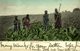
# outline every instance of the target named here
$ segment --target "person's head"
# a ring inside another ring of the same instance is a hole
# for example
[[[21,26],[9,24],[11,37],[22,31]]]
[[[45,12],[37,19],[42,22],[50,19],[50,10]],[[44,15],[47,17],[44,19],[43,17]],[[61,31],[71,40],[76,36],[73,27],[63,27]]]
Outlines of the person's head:
[[[48,14],[48,12],[49,11],[45,10],[45,14]]]
[[[29,18],[29,14],[27,14],[26,17],[27,20]]]
[[[18,18],[19,17],[15,16],[15,20],[18,20]]]
[[[57,8],[55,8],[55,12],[58,12]]]

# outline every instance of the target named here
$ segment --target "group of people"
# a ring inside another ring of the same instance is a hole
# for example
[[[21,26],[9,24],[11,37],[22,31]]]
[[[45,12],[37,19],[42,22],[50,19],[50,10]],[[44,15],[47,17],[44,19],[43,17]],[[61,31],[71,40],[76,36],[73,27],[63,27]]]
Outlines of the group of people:
[[[22,20],[23,29],[30,28],[30,21],[29,14],[27,14],[26,17],[25,16]],[[18,16],[15,16],[14,25],[14,31],[16,31],[20,30],[21,26],[20,28],[21,23],[19,19],[18,20]]]
[[[61,15],[58,11],[56,7],[54,16],[55,22],[55,28],[56,28],[60,29],[62,25],[61,20]],[[29,14],[27,14],[26,17],[25,16],[22,20],[23,29],[30,28],[31,26],[30,21]],[[47,10],[45,10],[45,12],[43,16],[43,23],[46,30],[49,24],[49,15]],[[21,25],[20,21],[17,16],[15,16],[14,25],[14,31],[20,30],[20,25]]]

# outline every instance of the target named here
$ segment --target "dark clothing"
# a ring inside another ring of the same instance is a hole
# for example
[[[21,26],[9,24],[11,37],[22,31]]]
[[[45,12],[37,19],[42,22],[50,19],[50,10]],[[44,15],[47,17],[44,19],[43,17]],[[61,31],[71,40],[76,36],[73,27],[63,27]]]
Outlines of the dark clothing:
[[[49,17],[48,19],[49,15],[48,14],[44,14],[43,17],[43,22],[46,30],[49,24]]]
[[[14,20],[14,31],[20,30],[20,21],[18,20]]]
[[[62,25],[61,20],[61,14],[60,13],[56,13],[54,14],[55,20],[55,28],[61,28],[61,23]]]
[[[28,28],[30,28],[30,19],[27,19],[25,16],[25,19],[24,17],[22,21],[23,23],[23,27],[25,30],[26,26]]]

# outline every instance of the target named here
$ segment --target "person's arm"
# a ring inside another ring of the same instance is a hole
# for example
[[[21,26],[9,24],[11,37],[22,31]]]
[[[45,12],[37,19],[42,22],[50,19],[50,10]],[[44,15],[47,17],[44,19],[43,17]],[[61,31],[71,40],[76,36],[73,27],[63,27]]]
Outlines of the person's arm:
[[[44,16],[45,17],[43,14],[43,21],[45,20]]]
[[[54,18],[56,22],[56,14],[54,14]]]
[[[24,17],[22,20],[22,24],[24,21]]]

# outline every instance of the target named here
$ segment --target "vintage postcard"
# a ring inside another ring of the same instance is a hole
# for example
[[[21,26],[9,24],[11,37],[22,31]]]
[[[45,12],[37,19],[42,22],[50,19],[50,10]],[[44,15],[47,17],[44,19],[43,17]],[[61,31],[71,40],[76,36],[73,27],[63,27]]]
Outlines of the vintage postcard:
[[[51,50],[54,51],[80,51],[80,44],[79,40],[80,42],[80,0],[0,0],[0,51],[6,51],[1,49],[9,48],[7,49],[14,51],[17,51],[13,49],[16,48],[14,47],[20,48],[19,51],[20,51],[21,48],[22,48],[26,51],[25,48],[30,50],[26,50],[28,51],[51,51],[50,48],[56,48],[57,46],[58,50]],[[62,46],[65,47],[67,47],[68,50],[66,50],[63,48],[65,50],[61,50],[58,48]],[[31,50],[37,48],[38,46],[38,50]],[[44,49],[47,48],[47,50],[41,50],[39,49]],[[75,49],[79,49],[79,50],[73,50]],[[72,48],[72,50],[69,49]]]

